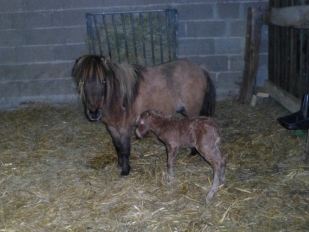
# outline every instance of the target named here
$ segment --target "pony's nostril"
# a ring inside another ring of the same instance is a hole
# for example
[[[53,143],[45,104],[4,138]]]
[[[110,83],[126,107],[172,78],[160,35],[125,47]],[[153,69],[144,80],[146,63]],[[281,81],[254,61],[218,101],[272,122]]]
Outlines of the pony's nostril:
[[[94,109],[96,110],[91,109],[87,109],[87,114],[90,120],[92,121],[96,121],[100,119],[102,115],[102,110],[100,109]]]

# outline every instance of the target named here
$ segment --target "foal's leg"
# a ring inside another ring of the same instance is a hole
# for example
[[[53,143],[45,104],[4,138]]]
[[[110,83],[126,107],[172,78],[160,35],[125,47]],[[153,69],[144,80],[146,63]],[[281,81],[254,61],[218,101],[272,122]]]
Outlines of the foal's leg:
[[[203,146],[197,148],[200,153],[211,165],[213,169],[214,176],[213,183],[211,188],[208,192],[206,196],[206,200],[210,200],[215,194],[217,191],[219,186],[220,180],[224,182],[225,180],[225,163],[217,146],[215,145],[201,145]]]
[[[166,145],[168,158],[167,165],[169,178],[170,182],[173,178],[174,176],[174,166],[176,158],[178,152],[178,148],[173,146],[169,144]]]

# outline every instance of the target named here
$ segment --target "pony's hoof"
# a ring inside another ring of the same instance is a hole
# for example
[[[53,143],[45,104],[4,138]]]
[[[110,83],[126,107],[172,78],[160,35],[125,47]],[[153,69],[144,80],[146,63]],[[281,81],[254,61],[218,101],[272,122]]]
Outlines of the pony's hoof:
[[[130,169],[130,168],[129,166],[127,170],[122,170],[121,172],[121,176],[125,176],[129,175]]]

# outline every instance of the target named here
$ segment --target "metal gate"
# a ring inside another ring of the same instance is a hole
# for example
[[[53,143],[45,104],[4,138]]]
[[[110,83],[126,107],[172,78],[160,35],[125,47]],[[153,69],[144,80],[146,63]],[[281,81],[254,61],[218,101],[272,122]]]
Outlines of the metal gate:
[[[300,100],[305,93],[309,93],[309,30],[290,27],[285,27],[269,25],[269,80]],[[269,0],[269,7],[284,7],[302,5],[309,5],[309,0]]]
[[[169,9],[165,10],[145,11],[122,12],[104,13],[86,13],[87,31],[87,43],[90,54],[109,56],[114,62],[120,62],[137,63],[146,66],[153,65],[173,60],[177,58],[177,45],[178,23],[178,14],[176,9]]]

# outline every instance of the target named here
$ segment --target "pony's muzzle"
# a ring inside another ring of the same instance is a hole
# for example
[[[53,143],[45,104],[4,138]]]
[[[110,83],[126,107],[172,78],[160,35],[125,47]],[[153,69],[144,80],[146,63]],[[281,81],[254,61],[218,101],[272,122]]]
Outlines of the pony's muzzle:
[[[88,109],[86,111],[89,119],[92,121],[96,121],[100,119],[102,115],[102,110],[100,109],[96,109],[95,111]]]

